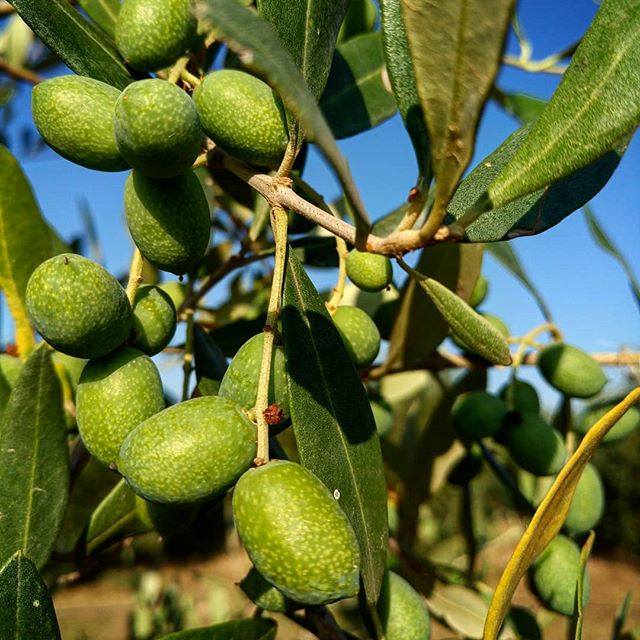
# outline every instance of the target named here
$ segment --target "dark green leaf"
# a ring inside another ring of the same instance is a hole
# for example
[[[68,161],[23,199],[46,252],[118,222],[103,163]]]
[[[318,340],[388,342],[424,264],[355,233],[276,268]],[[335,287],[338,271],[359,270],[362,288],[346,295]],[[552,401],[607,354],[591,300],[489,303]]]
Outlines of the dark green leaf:
[[[284,48],[288,51],[301,72],[313,96],[318,100],[322,94],[328,77],[339,29],[347,10],[348,0],[289,0],[285,3],[280,0],[257,0],[258,11],[269,21],[278,35]]]
[[[495,87],[491,95],[497,103],[508,113],[516,118],[523,124],[534,121],[540,114],[546,106],[547,102],[541,99],[521,93],[506,93]]]
[[[49,592],[36,567],[28,558],[18,551],[4,566],[0,571],[0,637],[4,640],[58,640],[60,636],[55,612]]]
[[[80,75],[88,76],[122,89],[133,80],[115,46],[101,30],[87,20],[65,0],[10,0],[17,12],[43,42],[48,47],[71,69]]]
[[[2,513],[0,520],[0,562],[4,562],[19,550],[26,555],[39,567],[43,566],[49,555],[61,525],[68,494],[69,476],[68,450],[66,439],[66,424],[62,406],[62,395],[59,383],[51,362],[51,352],[43,346],[33,352],[25,364],[10,397],[0,428],[0,502]]]
[[[250,69],[263,76],[280,95],[286,108],[300,123],[308,140],[317,144],[320,150],[335,171],[356,215],[356,223],[361,232],[368,232],[369,222],[365,209],[346,162],[316,101],[310,92],[301,73],[269,24],[249,9],[242,6],[235,0],[201,0],[198,4],[197,14],[241,59]]]
[[[336,249],[336,242],[334,236],[308,236],[304,238],[293,240],[290,244],[299,260],[308,266],[333,268],[338,266],[338,255]]]
[[[424,177],[424,182],[428,185],[432,176],[430,143],[428,132],[416,86],[415,73],[407,39],[406,30],[403,18],[401,0],[380,0],[381,20],[381,28],[386,64],[390,81],[400,113],[413,145],[417,161],[419,174]]]
[[[241,319],[212,330],[210,334],[222,351],[226,357],[232,358],[242,345],[253,336],[262,331],[266,320],[266,314],[262,314],[256,318],[249,320]]]
[[[343,43],[358,35],[375,31],[378,10],[376,4],[373,0],[349,0],[347,12],[339,32],[337,42]]]
[[[197,324],[194,326],[194,354],[196,375],[198,382],[204,378],[210,380],[221,381],[226,371],[227,367],[226,357],[214,338]]]
[[[395,230],[405,214],[407,210],[407,204],[403,202],[403,204],[376,221],[372,228],[372,233],[384,237],[388,235]]]
[[[343,138],[355,135],[374,127],[392,116],[396,110],[395,100],[388,86],[381,37],[379,33],[359,35],[336,48],[328,82],[320,103],[323,112],[336,138]]]
[[[434,210],[443,212],[473,154],[477,124],[499,66],[505,37],[515,0],[449,0],[445,2],[416,2],[401,0],[410,52],[414,65],[417,88],[430,136],[433,169],[437,187]]]
[[[79,0],[79,4],[89,17],[106,33],[113,38],[115,33],[115,25],[120,9],[120,0]]]
[[[588,228],[595,242],[605,251],[612,255],[619,263],[627,276],[629,283],[637,303],[640,305],[640,284],[637,279],[629,262],[621,253],[606,233],[599,223],[592,209],[588,206],[584,206],[583,209]]]
[[[617,611],[613,622],[611,640],[623,640],[622,634],[629,612],[632,599],[632,592],[628,591],[625,596]]]
[[[547,305],[539,291],[531,281],[522,266],[514,248],[510,243],[502,242],[488,244],[485,249],[520,281],[535,299],[544,317],[547,321],[551,321],[552,317],[551,313]]]
[[[276,635],[277,628],[276,621],[262,618],[238,620],[204,628],[191,629],[170,634],[162,637],[160,640],[274,640]]]
[[[626,149],[629,139],[625,138],[614,148],[588,166],[550,185],[483,214],[465,228],[467,242],[491,242],[538,234],[553,226],[586,203],[602,189],[613,173]],[[479,163],[475,169],[464,179],[455,193],[448,207],[448,222],[462,217],[505,166],[509,163],[523,143],[532,125],[525,125],[505,140],[501,146]]]
[[[400,369],[418,367],[431,356],[434,350],[449,333],[449,325],[431,299],[425,295],[413,278],[409,278],[403,289],[391,336],[389,351],[385,367],[389,369]],[[480,272],[482,260],[482,247],[478,245],[440,244],[423,249],[417,267],[418,271],[438,281],[456,293],[464,300],[469,300],[476,280]]]
[[[292,421],[301,462],[320,478],[336,496],[354,528],[361,549],[363,582],[367,599],[370,603],[376,603],[385,567],[387,535],[386,488],[379,442],[371,409],[363,386],[340,337],[315,288],[294,254],[289,252],[284,292],[283,331],[289,381]]]
[[[512,160],[491,183],[477,208],[486,210],[502,206],[515,199],[538,190],[593,163],[609,151],[619,140],[635,130],[640,120],[640,83],[637,78],[640,65],[640,6],[636,0],[604,0],[590,28],[578,47],[558,88]]]

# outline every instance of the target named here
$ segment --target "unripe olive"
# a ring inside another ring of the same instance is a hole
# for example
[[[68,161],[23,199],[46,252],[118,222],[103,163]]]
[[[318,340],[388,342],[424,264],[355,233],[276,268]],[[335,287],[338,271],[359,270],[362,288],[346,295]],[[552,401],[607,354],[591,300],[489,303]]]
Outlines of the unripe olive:
[[[177,175],[191,167],[201,147],[202,135],[197,111],[193,102],[189,95],[175,85],[161,79],[147,79],[132,83],[121,94],[115,106],[114,119],[116,141],[121,154],[133,168],[150,177],[157,178],[169,178]]]
[[[631,406],[608,432],[603,439],[603,442],[613,442],[626,437],[640,427],[640,409],[636,406]],[[591,427],[600,419],[610,411],[615,405],[608,402],[585,409],[576,420],[575,431],[582,435],[586,434]]]
[[[129,432],[143,421],[164,409],[165,404],[160,376],[154,362],[139,350],[125,346],[107,355],[87,362],[81,375],[76,398],[76,417],[81,438],[91,454],[107,466],[115,464],[122,443]]]
[[[165,536],[173,535],[185,531],[196,518],[198,511],[198,505],[180,505],[158,504],[144,499],[137,495],[135,496],[136,512],[137,516],[148,531],[157,531],[160,535]]]
[[[239,70],[226,69],[208,73],[194,93],[194,99],[199,113],[202,126],[207,135],[225,152],[245,162],[272,167],[277,167],[283,156],[288,143],[288,132],[285,113],[281,101],[267,84],[252,75]]]
[[[377,610],[384,633],[385,640],[429,640],[431,636],[431,627],[429,613],[423,598],[414,590],[408,582],[395,573],[388,571],[385,576],[377,606]]]
[[[251,600],[258,606],[266,611],[270,611],[284,613],[294,611],[302,606],[287,597],[280,591],[270,583],[257,571],[253,566],[246,577],[241,581],[239,585],[246,595]]]
[[[355,595],[359,589],[360,554],[354,531],[335,498],[321,481],[307,469],[290,461],[273,461],[265,465],[248,470],[238,481],[233,494],[233,508],[235,525],[243,545],[256,568],[266,580],[275,586],[287,597],[306,604],[323,604]]]
[[[209,245],[210,229],[210,218],[208,202],[197,176],[191,170],[172,179],[158,180],[146,177],[137,171],[133,171],[127,180],[125,187],[125,211],[128,226],[134,242],[146,259],[159,268],[180,275],[192,271],[204,255]]]
[[[513,379],[500,388],[499,395],[506,404],[509,410],[523,412],[531,412],[535,413],[539,412],[540,404],[538,394],[535,388],[527,382],[517,379]]]
[[[116,88],[95,79],[73,75],[65,75],[46,80],[34,86],[32,93],[32,112],[35,125],[47,144],[63,157],[79,165],[92,169],[104,171],[120,171],[129,167],[120,153],[116,142],[113,117],[115,105],[120,94]]]
[[[346,261],[346,273],[350,280],[359,288],[364,291],[373,292],[379,291],[387,287],[390,283],[393,275],[391,262],[386,256],[360,251],[354,249],[348,253]]]
[[[469,305],[475,308],[481,304],[485,299],[488,293],[489,285],[488,281],[484,275],[480,274],[474,286],[471,296],[469,300]]]
[[[205,396],[179,403],[160,412],[138,425],[123,441],[118,460],[118,469],[135,492],[146,499],[160,503],[189,503],[203,501],[221,494],[229,488],[251,464],[256,454],[256,434],[254,426],[234,402],[217,396]]]
[[[355,365],[359,368],[371,365],[379,352],[381,339],[380,334],[374,322],[361,308],[349,306],[340,306],[333,315],[332,319],[344,343],[348,353]]]
[[[574,541],[562,535],[557,535],[534,562],[530,569],[530,577],[535,590],[546,605],[553,610],[564,615],[571,616],[574,611],[579,570],[580,550]],[[583,607],[587,603],[589,592],[589,581],[588,574],[585,574],[583,592]]]
[[[568,397],[588,398],[596,394],[605,386],[607,380],[602,367],[588,354],[574,346],[563,343],[554,343],[544,348],[539,354],[538,368],[549,384]]]
[[[471,391],[457,398],[453,406],[451,414],[453,423],[456,429],[462,436],[472,439],[488,437],[496,434],[500,429],[506,413],[506,407],[501,399],[485,391]]]
[[[35,327],[47,342],[61,352],[80,358],[95,358],[105,355],[123,343],[129,334],[132,318],[131,308],[123,288],[116,279],[97,263],[75,254],[61,254],[42,263],[33,272],[28,282],[26,292],[26,306]]]
[[[248,410],[255,407],[260,373],[264,340],[264,333],[259,333],[248,340],[235,355],[223,377],[219,390],[219,395],[231,399],[241,407]],[[271,369],[269,387],[268,404],[277,404],[282,413],[282,419],[290,418],[289,397],[284,348],[275,344],[272,352]]]
[[[601,519],[604,512],[605,501],[604,488],[599,472],[593,465],[587,464],[577,485],[564,525],[565,529],[572,534],[579,534],[584,533],[595,527]]]
[[[168,345],[175,332],[177,322],[176,317],[176,310],[170,296],[158,286],[152,285],[141,285],[136,292],[133,308],[133,320],[130,344],[150,356],[160,352]]]
[[[519,466],[533,474],[543,476],[555,474],[561,469],[567,458],[567,452],[560,433],[546,422],[542,417],[534,413],[522,413],[515,422],[509,424],[504,433],[504,442],[512,458]]]
[[[153,71],[167,67],[174,62],[196,43],[197,22],[191,12],[192,4],[191,0],[124,0],[116,22],[115,36],[117,48],[130,66],[141,71]]]

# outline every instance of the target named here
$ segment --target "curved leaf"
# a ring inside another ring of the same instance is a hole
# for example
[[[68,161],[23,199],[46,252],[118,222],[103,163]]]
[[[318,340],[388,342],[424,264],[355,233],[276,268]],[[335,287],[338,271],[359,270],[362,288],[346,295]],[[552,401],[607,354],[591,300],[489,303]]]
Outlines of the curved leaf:
[[[31,561],[20,552],[16,553],[0,571],[0,637],[4,640],[60,640],[60,635],[55,612],[49,592],[37,569]]]
[[[338,139],[352,136],[372,128],[389,118],[395,113],[397,107],[394,98],[385,81],[386,71],[380,33],[371,33],[354,37],[338,47],[335,52],[330,75],[320,105],[333,133]]]
[[[616,142],[636,129],[640,120],[640,82],[638,76],[640,65],[640,6],[636,0],[604,0],[592,24],[576,51],[561,83],[513,159],[491,183],[476,210],[486,210],[502,206],[515,199],[540,189],[592,163],[608,152]]]
[[[586,541],[582,546],[580,554],[579,571],[576,588],[574,616],[572,620],[573,636],[575,640],[582,640],[582,634],[584,619],[584,593],[585,579],[587,571],[587,563],[590,556],[595,539],[595,535],[594,531],[590,531]]]
[[[43,346],[33,352],[25,364],[9,399],[0,430],[0,556],[0,562],[4,562],[19,550],[30,558],[38,567],[42,567],[48,558],[63,519],[69,484],[69,468],[65,418],[63,413],[61,388],[51,362],[51,353]]]
[[[276,621],[263,618],[254,618],[227,622],[217,625],[204,628],[189,629],[164,636],[159,640],[274,640],[276,635],[277,628]]]
[[[286,352],[292,422],[301,463],[317,475],[337,498],[354,528],[360,546],[362,562],[362,575],[367,601],[373,605],[377,600],[385,567],[387,536],[386,488],[380,446],[373,417],[366,393],[339,334],[314,286],[291,250],[288,257],[282,316],[284,344]]]
[[[122,89],[134,80],[127,69],[113,42],[97,27],[88,21],[65,0],[9,0],[17,12],[48,48],[56,54],[67,66],[78,74],[91,77]]]
[[[115,25],[121,7],[120,0],[79,0],[79,4],[89,17],[106,33],[113,38],[115,33]]]
[[[489,606],[478,593],[467,587],[461,585],[436,583],[434,590],[427,600],[430,608],[436,616],[444,620],[448,627],[458,632],[466,638],[477,640],[481,639],[484,620]]]
[[[544,109],[547,103],[546,101],[526,94],[518,93],[507,93],[494,86],[492,96],[497,103],[508,113],[524,124],[534,121],[541,113]]]

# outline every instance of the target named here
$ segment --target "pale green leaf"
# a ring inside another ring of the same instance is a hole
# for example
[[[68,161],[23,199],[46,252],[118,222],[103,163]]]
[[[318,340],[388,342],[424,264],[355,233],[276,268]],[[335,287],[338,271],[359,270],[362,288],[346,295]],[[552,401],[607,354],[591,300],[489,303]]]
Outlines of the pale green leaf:
[[[32,31],[18,15],[13,15],[8,19],[0,36],[0,56],[8,63],[14,66],[21,67],[25,66],[30,48],[34,40],[34,36]]]
[[[254,619],[236,620],[204,628],[198,628],[181,631],[164,636],[159,640],[275,640],[277,628],[275,620],[260,618],[252,618]]]
[[[483,626],[488,609],[488,605],[478,593],[461,585],[436,583],[432,593],[427,599],[430,608],[436,616],[444,620],[448,627],[460,633],[466,638],[477,640],[481,639]]]
[[[494,86],[492,96],[497,103],[508,113],[524,124],[534,121],[538,117],[545,107],[547,103],[546,101],[523,93],[507,93]]]
[[[590,556],[595,539],[595,533],[591,530],[586,540],[581,548],[579,566],[579,570],[576,588],[576,599],[575,612],[572,621],[573,634],[574,640],[582,640],[582,635],[584,619],[584,592],[585,580],[587,569],[587,563]]]
[[[343,43],[356,36],[375,31],[378,12],[376,4],[373,0],[349,0],[347,12],[339,31],[337,42]]]
[[[106,33],[113,38],[115,33],[115,25],[120,9],[120,0],[79,0],[79,4],[89,17]]]

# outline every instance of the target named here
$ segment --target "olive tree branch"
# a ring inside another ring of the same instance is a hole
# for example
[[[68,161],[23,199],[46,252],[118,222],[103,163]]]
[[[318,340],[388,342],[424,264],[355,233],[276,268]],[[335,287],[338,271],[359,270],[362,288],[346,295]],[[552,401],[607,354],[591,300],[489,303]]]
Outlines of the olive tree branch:
[[[34,85],[43,81],[43,78],[39,74],[24,68],[16,66],[11,64],[3,58],[0,58],[0,71],[15,79],[27,82]]]

